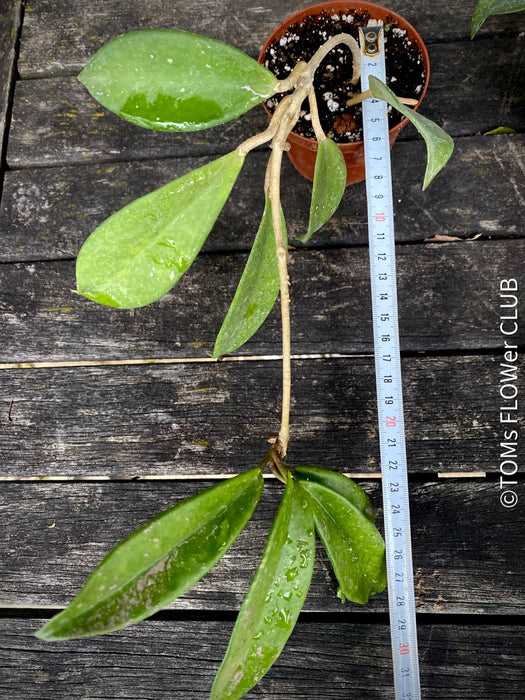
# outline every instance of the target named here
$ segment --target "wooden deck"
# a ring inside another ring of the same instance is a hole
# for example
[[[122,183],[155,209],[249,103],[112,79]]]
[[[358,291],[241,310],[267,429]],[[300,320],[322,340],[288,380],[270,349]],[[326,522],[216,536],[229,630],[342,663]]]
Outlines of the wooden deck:
[[[228,555],[199,585],[162,613],[133,628],[97,639],[49,645],[36,639],[32,633],[68,601],[107,550],[152,515],[222,477],[257,465],[278,425],[280,374],[279,318],[276,313],[241,351],[245,361],[210,362],[208,355],[243,266],[261,211],[265,151],[252,153],[203,253],[174,292],[152,307],[128,312],[103,309],[74,294],[74,259],[83,240],[105,217],[132,199],[229,150],[266,123],[262,109],[214,131],[185,135],[153,133],[123,122],[97,105],[74,77],[97,48],[116,34],[144,27],[174,27],[229,41],[254,56],[277,23],[307,3],[162,0],[1,0],[0,13],[0,139],[2,146],[0,237],[0,525],[0,695],[8,700],[62,698],[205,699],[264,543],[281,485],[269,479],[255,517]],[[433,69],[423,112],[441,124],[456,140],[454,159],[425,194],[421,190],[425,145],[407,128],[393,150],[400,311],[422,689],[424,698],[502,700],[525,698],[524,427],[523,393],[518,410],[517,506],[502,506],[500,476],[504,437],[500,391],[505,340],[525,349],[525,229],[523,225],[525,99],[523,94],[525,13],[492,18],[472,43],[468,38],[473,1],[389,3],[417,27],[427,43]],[[308,244],[291,251],[294,377],[290,462],[314,464],[354,474],[379,507],[381,503],[375,406],[364,184],[350,188],[336,217]],[[306,607],[282,657],[249,697],[322,699],[393,698],[386,592],[364,606],[339,604],[329,563],[320,555]],[[291,242],[304,230],[310,186],[286,162],[284,204]],[[517,279],[519,329],[508,337],[501,332],[500,284]],[[497,126],[514,127],[516,135],[483,136]],[[507,377],[505,381],[525,392],[524,383]],[[438,243],[436,235],[460,239]]]

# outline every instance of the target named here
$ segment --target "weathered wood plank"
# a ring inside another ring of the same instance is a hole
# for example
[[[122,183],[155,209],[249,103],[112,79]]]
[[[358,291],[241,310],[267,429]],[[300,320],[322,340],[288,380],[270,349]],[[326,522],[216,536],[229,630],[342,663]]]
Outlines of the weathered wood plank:
[[[139,0],[93,0],[87,4],[81,0],[57,3],[50,0],[31,0],[27,2],[20,62],[20,71],[23,78],[77,73],[92,54],[104,43],[117,34],[148,27],[175,28],[199,33],[228,42],[255,56],[275,27],[290,14],[307,6],[304,0],[289,0],[284,4],[278,0],[267,0],[262,7],[260,3],[243,3],[241,8],[236,0],[205,0],[197,6],[178,0],[167,3],[160,0],[152,0],[146,4]],[[469,38],[473,5],[460,0],[437,4],[424,0],[389,0],[388,7],[398,12],[414,25],[427,43],[461,40]],[[508,34],[516,36],[525,29],[524,16],[519,15],[492,17],[481,30],[478,37]]]
[[[33,634],[43,621],[36,619],[0,619],[0,682],[10,700],[54,700],[58,698],[131,698],[135,700],[161,700],[167,698],[203,700],[207,697],[226,647],[234,623],[221,621],[145,621],[139,625],[99,639],[81,640],[54,645],[37,640]],[[256,688],[245,697],[272,700],[288,698],[344,700],[354,697],[364,700],[388,699],[393,696],[389,632],[386,624],[368,624],[359,618],[354,623],[312,622],[301,618],[282,655]],[[523,697],[525,648],[522,628],[500,625],[491,627],[483,625],[435,624],[425,622],[418,627],[422,688],[425,698],[449,700],[519,700]]]
[[[4,534],[1,546],[0,606],[32,607],[40,605],[62,606],[68,603],[93,568],[115,544],[153,516],[187,496],[198,492],[211,482],[32,483],[4,483],[1,490]],[[521,555],[523,530],[520,508],[506,509],[499,502],[499,487],[491,481],[461,479],[412,483],[410,489],[413,553],[418,611],[432,613],[513,614],[524,613],[523,583],[525,575],[524,559]],[[223,560],[190,591],[169,607],[182,610],[237,610],[245,594],[263,550],[282,489],[281,483],[268,481],[252,520]],[[305,606],[306,610],[354,614],[360,612],[386,612],[387,592],[374,597],[366,607],[348,603],[343,607],[336,595],[337,585],[326,555],[319,544],[313,581]],[[375,505],[381,505],[380,483],[367,481],[363,484]]]
[[[167,159],[6,172],[0,220],[0,261],[5,262],[70,259],[76,256],[85,238],[108,216],[134,199],[207,162],[208,158]],[[481,234],[485,237],[523,236],[525,232],[519,225],[521,205],[516,196],[522,177],[525,135],[517,134],[512,136],[474,137],[457,140],[455,155],[440,178],[424,193],[421,188],[425,146],[421,141],[397,143],[393,153],[392,162],[396,204],[396,238],[398,242],[421,241],[441,234],[466,238]],[[250,155],[235,188],[204,249],[225,251],[248,250],[257,229],[263,207],[262,184],[268,153],[258,152]],[[336,215],[311,241],[309,245],[363,245],[367,243],[366,203],[364,182],[348,190]],[[290,242],[305,232],[311,187],[285,160],[283,171],[283,204],[286,214],[288,234]]]
[[[245,255],[200,255],[192,268],[170,294],[150,307],[128,311],[111,309],[90,302],[70,292],[75,286],[74,263],[68,261],[1,265],[0,270],[0,321],[3,325],[3,343],[0,357],[2,362],[17,362],[158,357],[204,357],[210,352],[242,271]],[[525,239],[398,246],[398,278],[401,348],[405,351],[424,351],[498,349],[504,344],[499,329],[499,287],[501,279],[515,278],[522,289],[524,277]],[[289,267],[292,284],[292,325],[293,351],[297,353],[364,353],[372,351],[368,250],[364,248],[291,251]],[[275,308],[261,329],[240,351],[244,354],[280,354],[280,325]],[[525,329],[521,326],[512,340],[523,343]]]
[[[281,364],[278,360],[262,362],[225,362],[218,364],[151,365],[3,371],[2,378],[0,449],[1,476],[12,478],[46,476],[130,478],[147,475],[190,475],[235,473],[241,468],[257,465],[267,450],[266,440],[275,435],[279,425]],[[484,356],[408,358],[403,361],[407,448],[410,473],[465,472],[481,471],[498,474],[504,425],[499,423],[501,357]],[[293,463],[307,462],[350,473],[379,472],[374,370],[372,357],[350,357],[337,359],[297,360],[293,363],[292,443],[288,454]]]
[[[226,125],[194,134],[171,134],[146,130],[126,122],[101,107],[73,77],[21,81],[17,84],[7,158],[10,168],[19,168],[157,157],[215,154],[230,151],[244,139],[265,128],[266,118],[261,107]],[[431,50],[432,82],[422,110],[425,115],[437,121],[453,136],[466,136],[502,125],[522,129],[524,125],[525,97],[522,90],[525,60],[519,41],[490,42],[490,60],[487,60],[488,40],[478,42],[454,44],[435,44]],[[414,137],[414,131],[408,128],[401,136],[406,139]]]
[[[21,0],[3,0],[0,10],[0,152],[2,159],[1,165],[3,166],[4,138],[8,111],[15,71],[16,47],[20,25],[22,4]]]

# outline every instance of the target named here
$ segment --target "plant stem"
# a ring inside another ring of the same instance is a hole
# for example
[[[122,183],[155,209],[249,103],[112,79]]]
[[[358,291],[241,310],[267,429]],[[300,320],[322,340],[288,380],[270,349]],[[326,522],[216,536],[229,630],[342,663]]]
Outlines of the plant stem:
[[[311,123],[314,130],[315,136],[318,142],[324,141],[327,138],[323,130],[320,122],[317,102],[313,86],[312,86],[309,93],[308,97],[310,109],[311,119]]]
[[[287,267],[287,250],[284,240],[281,217],[280,194],[280,171],[283,149],[278,145],[272,145],[273,150],[270,159],[270,183],[269,192],[272,214],[272,220],[275,238],[280,284],[281,322],[282,330],[282,392],[281,425],[278,439],[280,456],[284,458],[286,454],[290,435],[289,428],[289,421],[291,402],[291,345],[290,312],[289,277]]]
[[[297,64],[288,78],[277,83],[277,91],[282,92],[295,88],[295,92],[283,99],[277,108],[267,130],[257,137],[248,140],[239,147],[239,153],[245,155],[249,150],[271,139],[272,152],[268,164],[265,185],[270,200],[279,274],[282,335],[282,402],[280,431],[275,448],[280,459],[286,456],[290,435],[289,425],[291,402],[291,340],[289,278],[287,266],[288,253],[284,235],[281,215],[280,174],[283,152],[290,148],[286,140],[299,118],[301,106],[304,100],[309,97],[314,126],[317,138],[326,138],[320,125],[314,93],[313,82],[315,72],[326,55],[336,46],[343,43],[351,49],[353,57],[353,84],[358,82],[360,75],[360,49],[355,39],[345,34],[340,34],[329,39],[314,55],[308,63],[301,62]],[[279,477],[280,470],[276,467],[274,472]]]
[[[286,96],[279,104],[275,111],[268,127],[266,130],[247,139],[237,147],[237,151],[239,155],[244,157],[253,149],[273,139],[281,123],[282,119],[286,113],[288,106],[291,100],[292,96]]]
[[[361,51],[358,42],[351,36],[344,33],[340,33],[327,40],[325,44],[320,47],[312,57],[308,63],[308,65],[313,74],[323,60],[332,49],[341,44],[345,44],[351,51],[353,59],[353,74],[351,82],[354,86],[358,82],[361,74]]]
[[[299,88],[293,96],[288,109],[284,115],[271,144],[272,151],[268,166],[268,186],[276,248],[276,254],[279,274],[282,336],[282,395],[281,424],[278,439],[278,451],[281,457],[285,457],[290,436],[289,425],[291,402],[291,344],[290,311],[289,278],[287,266],[288,252],[284,237],[281,215],[280,180],[280,174],[283,152],[289,148],[286,139],[297,120],[300,112],[300,106],[305,96],[305,88]]]

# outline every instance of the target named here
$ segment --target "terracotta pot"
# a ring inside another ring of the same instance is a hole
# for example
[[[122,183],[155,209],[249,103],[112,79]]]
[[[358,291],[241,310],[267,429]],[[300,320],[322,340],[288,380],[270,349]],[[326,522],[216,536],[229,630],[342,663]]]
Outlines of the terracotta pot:
[[[430,68],[428,52],[419,34],[405,19],[395,12],[376,4],[368,2],[335,0],[331,2],[320,3],[309,7],[290,16],[271,34],[260,53],[259,62],[264,63],[267,50],[269,46],[279,40],[285,33],[289,26],[309,16],[315,16],[324,10],[326,14],[349,14],[357,10],[366,10],[373,19],[380,19],[387,23],[387,17],[394,18],[400,28],[406,29],[408,38],[417,45],[421,52],[424,63],[425,73],[425,80],[418,103],[413,109],[418,108],[425,94],[429,80]],[[311,181],[313,180],[317,147],[317,141],[292,132],[287,139],[290,145],[288,155],[292,163],[301,174]],[[364,153],[363,141],[345,143],[338,143],[344,156],[347,167],[347,185],[356,183],[365,179]],[[389,131],[391,147],[398,135],[409,121],[405,118]],[[270,110],[264,105],[267,112],[271,116]]]

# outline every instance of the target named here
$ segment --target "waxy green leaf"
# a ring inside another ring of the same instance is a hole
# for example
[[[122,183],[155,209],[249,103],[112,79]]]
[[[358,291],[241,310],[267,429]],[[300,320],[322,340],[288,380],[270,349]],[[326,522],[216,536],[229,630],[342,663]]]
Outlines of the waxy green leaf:
[[[234,151],[185,175],[131,203],[104,221],[86,240],[79,253],[76,268],[78,293],[96,302],[114,307],[125,308],[141,307],[157,300],[170,290],[192,263],[203,245],[229,195],[244,162],[244,157]]]
[[[305,600],[312,576],[315,551],[315,533],[312,515],[302,488],[290,477],[287,482],[284,495],[266,545],[261,562],[239,613],[227,651],[214,683],[210,700],[222,700],[240,698],[261,679],[279,655],[292,631]]]
[[[400,102],[394,93],[384,83],[374,76],[369,77],[369,87],[374,97],[386,101],[412,122],[425,141],[427,148],[427,166],[424,178],[423,189],[425,189],[447,162],[452,154],[454,147],[454,143],[451,137],[432,121],[416,112]]]
[[[305,465],[301,465],[294,468],[293,472],[295,477],[300,481],[312,481],[320,484],[338,493],[345,498],[356,508],[361,512],[373,523],[375,522],[375,509],[372,505],[368,497],[364,492],[354,481],[343,474],[329,470]]]
[[[301,485],[307,494],[313,511],[316,529],[329,557],[339,584],[339,597],[358,603],[366,603],[371,595],[383,591],[386,585],[385,547],[383,539],[373,523],[345,497],[320,483],[309,481],[301,481]]]
[[[471,27],[471,40],[475,36],[487,18],[492,15],[505,14],[521,11],[525,10],[525,2],[522,0],[479,0],[473,15]]]
[[[263,481],[260,469],[255,469],[218,484],[160,514],[114,548],[93,572],[70,605],[36,633],[43,640],[61,640],[104,634],[137,622],[163,608],[190,588],[211,569],[226,552],[240,533],[251,516],[262,492]]]
[[[278,296],[280,284],[270,198],[267,194],[262,219],[250,254],[238,287],[216,340],[213,355],[218,357],[232,352],[244,344],[260,327],[272,309]],[[286,242],[286,227],[283,214],[281,209],[281,218],[285,242]]]
[[[274,94],[277,80],[273,74],[245,53],[223,42],[186,32],[166,29],[148,29],[124,34],[109,41],[93,56],[79,75],[79,79],[95,99],[108,109],[134,124],[157,130],[170,131],[193,131],[208,128],[235,118]]]
[[[315,165],[308,231],[300,240],[305,242],[332,217],[340,203],[346,187],[347,168],[341,150],[332,140],[328,138],[318,142],[318,147]]]

